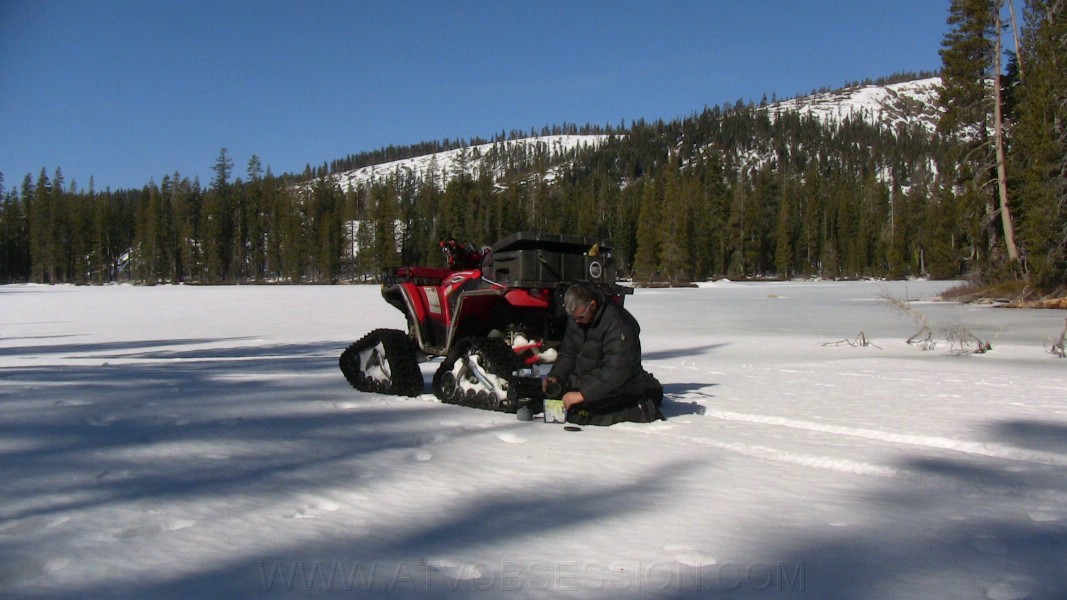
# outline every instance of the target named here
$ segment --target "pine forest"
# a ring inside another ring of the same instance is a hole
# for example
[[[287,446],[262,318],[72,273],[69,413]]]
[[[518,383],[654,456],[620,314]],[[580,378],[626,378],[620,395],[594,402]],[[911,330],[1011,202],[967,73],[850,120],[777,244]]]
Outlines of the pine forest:
[[[0,282],[100,284],[123,281],[138,283],[327,283],[375,281],[383,267],[401,264],[442,265],[438,241],[448,238],[488,245],[519,230],[589,235],[613,243],[620,277],[640,283],[682,283],[720,278],[970,277],[987,281],[1016,281],[1048,293],[1067,287],[1067,3],[1056,0],[1026,0],[1015,39],[1003,0],[953,0],[941,52],[942,71],[932,74],[899,74],[882,81],[850,84],[852,88],[940,77],[940,92],[933,106],[912,105],[914,117],[891,125],[858,114],[834,122],[768,99],[711,107],[674,121],[639,121],[611,126],[563,124],[532,131],[502,132],[491,139],[448,140],[355,155],[297,173],[274,175],[259,156],[238,165],[224,148],[215,159],[209,183],[170,172],[138,189],[97,190],[66,182],[60,167],[6,182],[0,174]],[[460,158],[446,167],[415,171],[399,169],[345,186],[341,174],[363,167],[458,149]],[[547,144],[508,142],[552,135],[586,135],[597,142],[562,150]]]

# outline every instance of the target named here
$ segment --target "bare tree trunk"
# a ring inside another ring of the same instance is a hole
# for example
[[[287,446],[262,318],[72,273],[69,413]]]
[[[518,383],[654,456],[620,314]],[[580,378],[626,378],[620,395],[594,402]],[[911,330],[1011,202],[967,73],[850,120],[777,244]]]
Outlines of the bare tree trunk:
[[[1015,47],[1015,55],[1017,59],[1019,72],[1019,80],[1022,81],[1024,79],[1023,56],[1020,46],[1020,39],[1019,30],[1018,30],[1013,0],[1008,0],[1008,4]]]
[[[993,92],[994,98],[994,133],[996,152],[998,186],[1000,203],[999,208],[1007,252],[1009,260],[1014,262],[1019,260],[1019,255],[1015,239],[1014,228],[1011,217],[1007,189],[1007,183],[1002,116],[1001,79],[1001,30],[1002,26],[1000,12],[1003,1],[999,0],[996,4],[996,36]]]

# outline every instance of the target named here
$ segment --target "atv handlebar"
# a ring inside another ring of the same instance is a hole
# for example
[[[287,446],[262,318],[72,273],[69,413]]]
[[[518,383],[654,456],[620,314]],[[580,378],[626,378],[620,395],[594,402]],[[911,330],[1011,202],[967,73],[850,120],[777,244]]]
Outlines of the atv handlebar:
[[[488,253],[488,249],[484,248],[480,250],[471,243],[467,242],[462,244],[453,238],[438,243],[441,249],[446,258],[448,268],[455,270],[471,269],[479,267],[483,259]]]

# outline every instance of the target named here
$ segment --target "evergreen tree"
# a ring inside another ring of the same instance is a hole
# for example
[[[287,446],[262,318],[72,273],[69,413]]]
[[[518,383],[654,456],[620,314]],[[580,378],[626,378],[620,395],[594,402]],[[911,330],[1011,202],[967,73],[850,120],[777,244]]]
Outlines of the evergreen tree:
[[[691,220],[690,199],[688,195],[683,193],[683,186],[679,180],[680,166],[675,161],[664,166],[661,177],[664,181],[662,206],[659,211],[658,232],[657,238],[659,242],[658,269],[665,280],[672,282],[690,281],[691,276],[690,268],[691,264],[690,233],[689,227]]]
[[[1019,191],[1020,197],[1020,232],[1033,282],[1041,289],[1050,290],[1067,285],[1067,215],[1067,7],[1064,3],[1044,0],[1028,0],[1026,7],[1026,33],[1024,40],[1025,73],[1018,92],[1018,124],[1014,131],[1014,140],[1017,151],[1015,160],[1021,172]]]
[[[940,185],[937,193],[931,196],[925,212],[926,216],[916,234],[920,243],[914,259],[913,272],[917,274],[929,275],[935,278],[949,278],[960,272],[959,255],[952,242],[958,237],[957,224],[957,199],[948,185]]]
[[[748,274],[748,243],[747,245],[749,227],[747,223],[749,210],[747,209],[748,187],[745,170],[744,167],[737,172],[737,181],[733,188],[731,202],[726,223],[727,241],[727,276],[733,279],[745,278]]]
[[[94,273],[94,283],[105,283],[114,281],[118,278],[117,257],[116,248],[113,244],[117,237],[113,215],[110,191],[102,194],[97,195],[93,201],[94,206],[93,215],[93,239],[91,252],[92,260],[92,269]]]
[[[35,185],[30,183],[29,174],[23,184],[23,196],[29,207],[31,270],[31,280],[38,283],[53,283],[54,263],[54,249],[52,225],[51,183],[44,168],[42,168]]]
[[[775,233],[775,253],[774,262],[776,271],[779,277],[788,278],[793,275],[794,265],[794,245],[796,238],[797,220],[795,208],[796,187],[791,180],[785,186],[779,203]]]
[[[231,207],[231,193],[229,180],[234,162],[228,157],[226,148],[222,148],[213,168],[215,174],[203,204],[201,220],[203,229],[204,261],[204,280],[209,283],[220,283],[230,279],[231,257],[233,246],[233,213]]]
[[[6,193],[0,188],[0,282],[8,283],[28,281],[30,273],[30,255],[28,221],[23,202],[14,191]]]
[[[634,279],[647,282],[663,281],[663,274],[659,270],[662,242],[661,238],[663,230],[660,225],[662,217],[662,192],[659,188],[656,180],[650,177],[643,181],[636,231],[636,250],[634,258]]]
[[[391,265],[395,265],[399,257],[396,244],[397,234],[395,225],[396,221],[396,206],[391,187],[387,184],[380,184],[372,188],[370,201],[371,211],[371,229],[373,237],[369,246],[372,272],[376,277],[382,269]]]
[[[953,28],[944,38],[941,53],[943,63],[941,103],[945,109],[939,125],[942,131],[969,139],[965,154],[959,158],[962,164],[960,184],[974,188],[974,193],[967,195],[985,204],[985,231],[993,258],[1002,254],[999,248],[993,248],[998,237],[1002,238],[1008,261],[1017,257],[1013,226],[1006,193],[1002,139],[1000,133],[1002,126],[1000,76],[1000,13],[1002,0],[952,0],[948,22]],[[994,181],[1000,182],[999,188],[986,185]],[[995,224],[999,220],[1002,226],[999,236]],[[967,162],[973,163],[973,170],[968,168]],[[1000,195],[991,192],[1000,189]]]

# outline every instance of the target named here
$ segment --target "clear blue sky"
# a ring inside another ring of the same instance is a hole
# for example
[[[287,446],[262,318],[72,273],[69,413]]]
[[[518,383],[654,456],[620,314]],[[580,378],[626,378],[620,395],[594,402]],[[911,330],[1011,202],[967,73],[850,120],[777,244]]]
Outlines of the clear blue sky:
[[[819,88],[906,71],[938,70],[949,0],[897,0],[509,1],[409,1],[0,0],[0,167],[7,190],[20,186],[25,175],[61,168],[66,182],[86,190],[92,175],[97,190],[140,187],[175,171],[208,184],[219,149],[226,147],[240,175],[254,153],[278,175],[385,146],[449,138],[491,137],[498,132],[571,122],[604,124],[685,117],[709,106],[774,96],[787,98]]]

